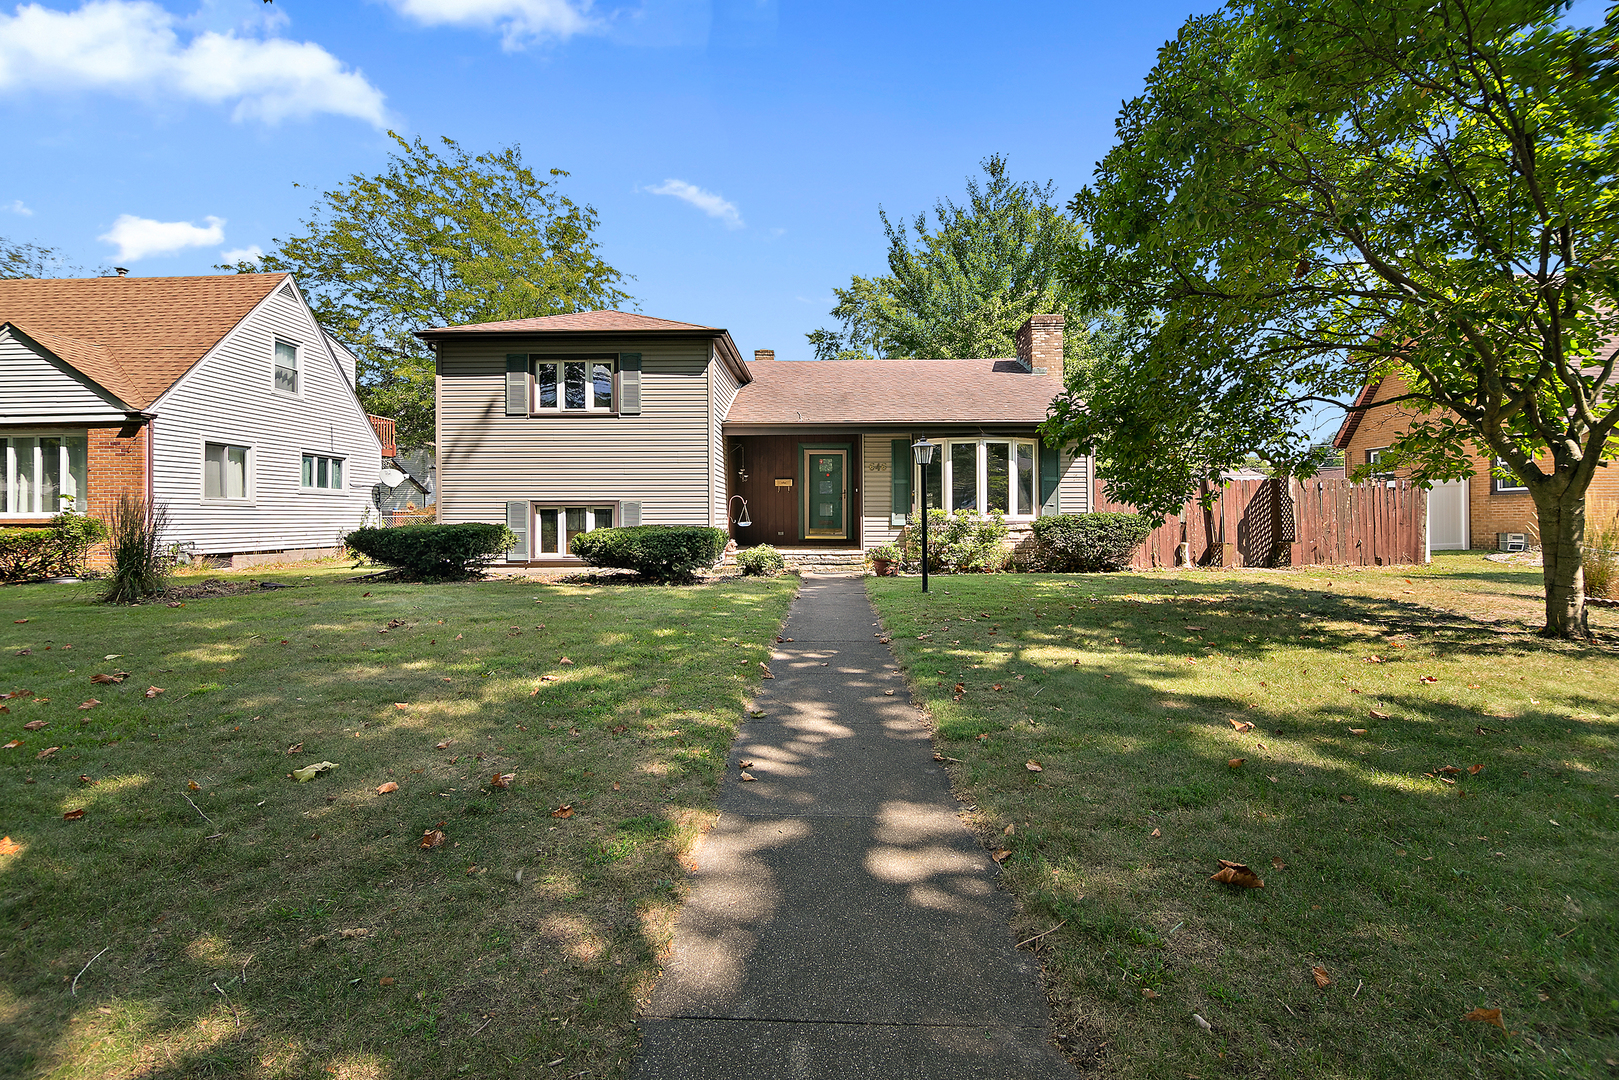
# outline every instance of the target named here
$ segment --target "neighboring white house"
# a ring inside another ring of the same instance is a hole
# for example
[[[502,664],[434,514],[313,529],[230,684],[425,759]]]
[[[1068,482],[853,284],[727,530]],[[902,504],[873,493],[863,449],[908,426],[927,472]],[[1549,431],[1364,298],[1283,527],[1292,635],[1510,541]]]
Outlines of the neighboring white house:
[[[171,524],[166,540],[202,556],[328,550],[363,520],[381,469],[382,445],[354,390],[353,360],[320,328],[290,274],[254,274],[180,278],[21,279],[0,281],[0,525],[39,523],[65,506],[103,518],[120,493],[139,493],[167,506]]]

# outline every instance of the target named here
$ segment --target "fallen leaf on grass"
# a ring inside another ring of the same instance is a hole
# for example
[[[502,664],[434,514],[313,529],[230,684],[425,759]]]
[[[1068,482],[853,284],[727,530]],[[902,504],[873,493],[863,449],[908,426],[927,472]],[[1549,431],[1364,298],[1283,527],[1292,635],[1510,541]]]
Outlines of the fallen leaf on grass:
[[[1343,803],[1353,803],[1357,801],[1356,796],[1347,794],[1341,794],[1339,797],[1339,801]]]
[[[1480,1022],[1491,1024],[1505,1031],[1506,1027],[1502,1017],[1502,1010],[1498,1008],[1484,1008],[1480,1007],[1472,1010],[1463,1016],[1464,1021]]]
[[[1368,733],[1368,729],[1360,728],[1349,728],[1348,730],[1350,734],[1358,736],[1363,736]]]
[[[166,692],[165,688],[154,686],[149,686],[144,693],[145,698],[151,699]]]
[[[1233,769],[1241,767],[1245,762],[1245,758],[1233,758],[1228,760],[1228,766]]]
[[[1003,863],[1013,852],[1009,849],[997,849],[992,854],[993,860],[997,863]]]
[[[15,624],[25,624],[30,620],[26,618],[13,620]]]
[[[121,671],[116,671],[110,674],[103,673],[94,675],[90,677],[90,681],[97,684],[120,683],[129,677],[129,673]]]
[[[1331,985],[1332,981],[1323,967],[1319,966],[1313,966],[1311,971],[1318,988],[1324,989]]]
[[[302,751],[304,744],[301,742],[291,746],[287,749],[286,754],[291,755]]]
[[[767,665],[763,662],[759,662],[759,666],[762,672],[762,677],[766,679],[774,679],[774,676]]]
[[[1391,714],[1386,713],[1375,709],[1369,709],[1369,715],[1373,718],[1383,720],[1391,719]]]
[[[22,744],[20,740],[13,739],[5,744],[3,748],[6,749],[19,748]]]
[[[1199,1014],[1193,1013],[1192,1018],[1200,1028],[1206,1032],[1212,1032],[1212,1027],[1210,1023]]]
[[[295,770],[290,775],[299,783],[307,782],[313,779],[322,772],[329,770],[334,770],[339,767],[337,763],[327,761],[323,761]]]
[[[1475,776],[1486,767],[1481,764],[1475,764],[1468,767],[1467,772],[1471,775]]]
[[[574,810],[571,804],[565,804],[553,810],[550,816],[557,818],[568,818],[574,815]]]
[[[575,662],[566,656],[561,656],[558,662],[561,664],[573,666]]]
[[[450,744],[450,740],[445,740],[435,744],[435,749],[442,750],[447,749]]]
[[[442,830],[436,829],[428,829],[424,831],[420,846],[423,850],[436,848],[445,842],[446,836]]]
[[[75,821],[84,817],[86,812],[83,808],[66,811],[62,816],[64,820],[71,821]]]
[[[188,782],[188,790],[193,791],[199,791],[202,786],[193,780]]]
[[[963,683],[957,682],[954,687],[954,693],[959,694],[963,694],[966,688]]]
[[[45,749],[36,754],[36,759],[44,759],[54,754],[61,749],[59,746],[53,746]]]
[[[1447,765],[1434,770],[1438,773],[1445,775],[1458,775],[1461,771],[1458,767]]]
[[[1238,733],[1245,733],[1252,730],[1255,725],[1251,722],[1237,720],[1228,718],[1228,721]]]
[[[1160,997],[1159,994],[1150,988],[1143,988],[1141,994],[1144,999],[1152,1000]]]
[[[1205,627],[1188,625],[1183,628],[1187,631],[1194,632],[1200,632],[1206,629]]]
[[[399,790],[399,785],[395,782],[390,781],[378,786],[375,792],[379,795],[391,793],[395,792]]]
[[[496,772],[491,779],[491,787],[500,790],[508,790],[515,777],[515,772],[507,773],[500,773]]]
[[[43,720],[34,720],[24,724],[23,729],[27,731],[37,731],[42,729],[48,725],[48,722]]]
[[[0,856],[14,854],[23,849],[22,846],[14,841],[7,835],[0,839]]]
[[[1430,675],[1425,675],[1420,678],[1419,682],[1426,684],[1433,684],[1438,682],[1437,677]]]
[[[379,979],[379,986],[391,986],[395,984],[394,978],[390,977],[383,977]]]
[[[82,703],[78,708],[81,711],[87,711],[92,709],[102,703],[97,699],[92,698]]]
[[[1375,655],[1370,655],[1365,658],[1365,662],[1370,663],[1382,663],[1386,662],[1382,658]]]
[[[1221,869],[1208,879],[1245,888],[1263,888],[1263,882],[1253,870],[1244,864],[1223,860],[1219,860]]]
[[[1000,691],[1004,688],[1002,684],[997,683],[992,685],[992,689],[995,691]]]
[[[1027,771],[1037,773],[1042,772],[1044,768],[1036,761],[1030,760],[1026,762],[1025,767]]]
[[[1271,861],[1274,869],[1279,870],[1285,869],[1286,863],[1279,857],[1273,857]]]
[[[1155,838],[1161,837],[1162,833],[1160,828],[1154,828],[1149,836]]]
[[[409,707],[409,703],[403,702],[395,702],[394,707],[398,710],[407,710]]]

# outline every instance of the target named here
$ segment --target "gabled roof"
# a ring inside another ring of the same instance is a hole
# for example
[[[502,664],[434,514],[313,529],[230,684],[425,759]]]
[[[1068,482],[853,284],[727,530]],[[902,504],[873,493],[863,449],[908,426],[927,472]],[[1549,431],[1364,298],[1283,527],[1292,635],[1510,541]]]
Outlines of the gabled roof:
[[[416,337],[429,342],[452,340],[480,335],[518,336],[544,334],[571,335],[642,335],[701,336],[717,340],[723,361],[740,383],[746,383],[750,377],[747,366],[726,329],[613,310],[601,310],[522,319],[431,328],[414,332]]]
[[[1016,359],[976,359],[968,360],[884,360],[754,361],[748,365],[755,380],[740,390],[727,415],[727,425],[818,425],[848,423],[947,423],[1038,424],[1046,419],[1049,405],[1063,387],[1055,376],[1033,374]]]
[[[1332,445],[1337,449],[1347,449],[1355,434],[1368,406],[1372,403],[1383,380],[1379,377],[1367,382],[1361,389],[1351,409],[1347,411]]]
[[[153,403],[246,316],[251,309],[289,278],[284,273],[161,278],[21,279],[0,280],[0,323],[10,323],[58,358],[121,399],[130,409],[143,409]]]

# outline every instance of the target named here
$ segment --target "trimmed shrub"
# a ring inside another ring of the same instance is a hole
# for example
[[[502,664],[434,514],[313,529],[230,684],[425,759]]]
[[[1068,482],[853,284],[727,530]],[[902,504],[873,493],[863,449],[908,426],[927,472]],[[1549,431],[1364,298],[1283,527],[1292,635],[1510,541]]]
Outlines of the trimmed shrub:
[[[518,539],[504,524],[462,523],[458,524],[413,524],[390,528],[361,528],[347,534],[344,541],[348,548],[367,559],[394,568],[405,578],[427,581],[459,580],[477,576],[491,558],[510,549]]]
[[[785,559],[772,545],[764,544],[740,550],[737,555],[737,561],[745,576],[772,576],[785,570]]]
[[[713,567],[729,542],[728,533],[718,528],[695,526],[632,526],[597,529],[576,535],[570,545],[570,551],[589,565],[634,570],[648,580],[663,582],[690,581],[699,573]]]
[[[950,513],[940,510],[930,510],[928,521],[929,573],[966,573],[999,572],[1007,567],[1011,554],[1005,545],[1009,531],[1000,513],[985,517],[972,510],[960,510]],[[903,568],[914,573],[921,569],[921,528],[913,523],[903,528],[897,542],[903,556]]]
[[[112,565],[100,598],[107,603],[128,603],[140,600],[159,592],[165,587],[169,563],[161,551],[162,540],[168,526],[168,514],[164,504],[148,502],[144,497],[126,494],[119,496],[108,519],[109,547]]]
[[[52,518],[48,527],[0,529],[0,582],[11,583],[60,577],[85,575],[88,552],[93,544],[105,538],[107,530],[101,521],[78,514],[62,513]]]
[[[1133,552],[1150,534],[1156,523],[1140,514],[1105,512],[1078,515],[1066,514],[1036,518],[1032,525],[1036,549],[1030,563],[1030,570],[1063,573],[1120,571],[1129,566]]]

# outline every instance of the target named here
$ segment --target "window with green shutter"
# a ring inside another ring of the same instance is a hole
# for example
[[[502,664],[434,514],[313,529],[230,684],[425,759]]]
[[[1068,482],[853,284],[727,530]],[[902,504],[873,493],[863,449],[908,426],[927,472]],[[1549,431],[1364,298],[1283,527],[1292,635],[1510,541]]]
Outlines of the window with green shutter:
[[[505,415],[510,416],[527,416],[530,412],[530,385],[531,373],[528,356],[524,354],[507,354],[506,359],[505,396]]]
[[[529,542],[531,505],[526,501],[507,501],[506,506],[506,522],[508,529],[516,535],[517,541],[506,553],[507,561],[528,561],[530,547]]]
[[[642,353],[620,353],[618,359],[618,414],[623,415],[639,415],[641,411],[641,389]]]
[[[905,524],[912,507],[912,488],[913,456],[908,439],[896,439],[891,441],[891,526],[899,527]]]

